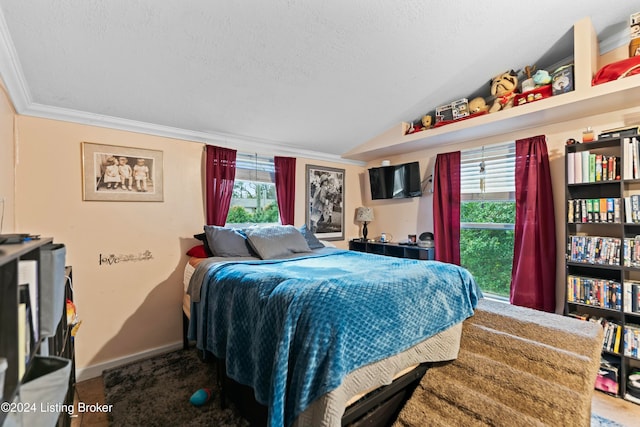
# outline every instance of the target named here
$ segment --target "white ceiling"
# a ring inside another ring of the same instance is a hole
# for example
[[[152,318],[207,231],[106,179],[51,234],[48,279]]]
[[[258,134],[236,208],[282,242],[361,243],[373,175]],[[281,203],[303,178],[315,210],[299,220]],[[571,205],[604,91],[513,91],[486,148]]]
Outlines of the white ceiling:
[[[600,38],[610,36],[628,44],[628,20],[631,13],[640,11],[639,0],[589,0],[571,1],[549,0],[507,2],[467,0],[299,0],[242,1],[180,0],[0,0],[0,72],[19,113],[129,129],[239,147],[250,147],[263,152],[297,152],[335,158],[404,120],[413,120],[436,106],[489,89],[488,80],[498,73],[536,63],[548,66],[570,54],[572,24],[589,15]]]

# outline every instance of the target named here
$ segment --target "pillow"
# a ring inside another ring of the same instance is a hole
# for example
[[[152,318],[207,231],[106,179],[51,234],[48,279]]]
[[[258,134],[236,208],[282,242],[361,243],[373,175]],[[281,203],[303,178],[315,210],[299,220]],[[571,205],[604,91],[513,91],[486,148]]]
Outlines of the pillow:
[[[304,237],[299,230],[290,225],[285,226],[275,226],[253,227],[244,230],[250,245],[261,259],[273,259],[287,256],[296,253],[310,252],[311,250]]]
[[[314,234],[314,233],[309,230],[306,225],[306,224],[299,228],[299,230],[304,237],[310,249],[317,249],[322,248],[324,247],[323,243],[319,240],[317,238]]]
[[[204,244],[201,245],[198,245],[193,247],[187,251],[187,255],[198,258],[208,258],[207,251]]]
[[[214,256],[223,257],[233,257],[254,256],[250,251],[246,237],[241,230],[216,226],[205,225],[204,228],[209,248]]]
[[[203,231],[203,233],[196,234],[195,233],[194,238],[203,242],[204,249],[206,254],[207,254],[207,257],[212,257],[213,255],[210,250],[208,244],[206,236],[206,235]]]
[[[323,240],[320,241],[324,247],[335,248],[337,248],[337,246],[331,242]]]

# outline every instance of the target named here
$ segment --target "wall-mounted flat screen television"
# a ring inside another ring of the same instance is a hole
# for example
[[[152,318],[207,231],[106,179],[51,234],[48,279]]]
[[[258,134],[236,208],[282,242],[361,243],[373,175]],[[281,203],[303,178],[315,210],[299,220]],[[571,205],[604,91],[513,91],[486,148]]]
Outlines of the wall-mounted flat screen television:
[[[378,167],[369,169],[369,177],[372,199],[382,199],[405,198],[418,197],[422,195],[419,162],[413,162],[399,165]]]

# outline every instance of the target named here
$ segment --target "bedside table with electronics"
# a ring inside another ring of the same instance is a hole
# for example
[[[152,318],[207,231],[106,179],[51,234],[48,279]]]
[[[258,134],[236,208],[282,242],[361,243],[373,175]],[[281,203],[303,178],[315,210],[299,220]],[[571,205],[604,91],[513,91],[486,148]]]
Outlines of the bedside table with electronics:
[[[349,250],[372,253],[382,255],[403,258],[422,260],[435,260],[435,251],[433,247],[426,248],[413,244],[385,243],[376,241],[365,241],[360,239],[357,239],[349,241]]]

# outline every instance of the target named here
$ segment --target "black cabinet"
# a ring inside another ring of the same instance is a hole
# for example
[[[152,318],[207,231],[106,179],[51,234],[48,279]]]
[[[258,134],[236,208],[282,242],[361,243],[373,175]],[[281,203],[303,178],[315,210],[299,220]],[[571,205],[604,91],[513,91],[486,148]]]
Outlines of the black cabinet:
[[[358,240],[353,240],[349,242],[349,250],[372,253],[382,255],[403,258],[422,260],[434,260],[435,253],[434,248],[424,248],[413,245],[404,245],[393,243],[369,242]]]
[[[609,379],[597,381],[597,388],[620,397],[627,397],[627,377],[631,372],[640,371],[640,357],[633,342],[640,334],[640,310],[637,303],[640,290],[640,209],[640,185],[640,171],[637,167],[639,144],[632,144],[633,138],[608,138],[589,143],[569,145],[565,147],[566,179],[565,199],[566,203],[565,217],[567,242],[566,259],[566,287],[565,314],[570,316],[600,323],[604,327],[603,359],[606,363],[601,371],[610,370]],[[635,294],[636,303],[632,298]]]

